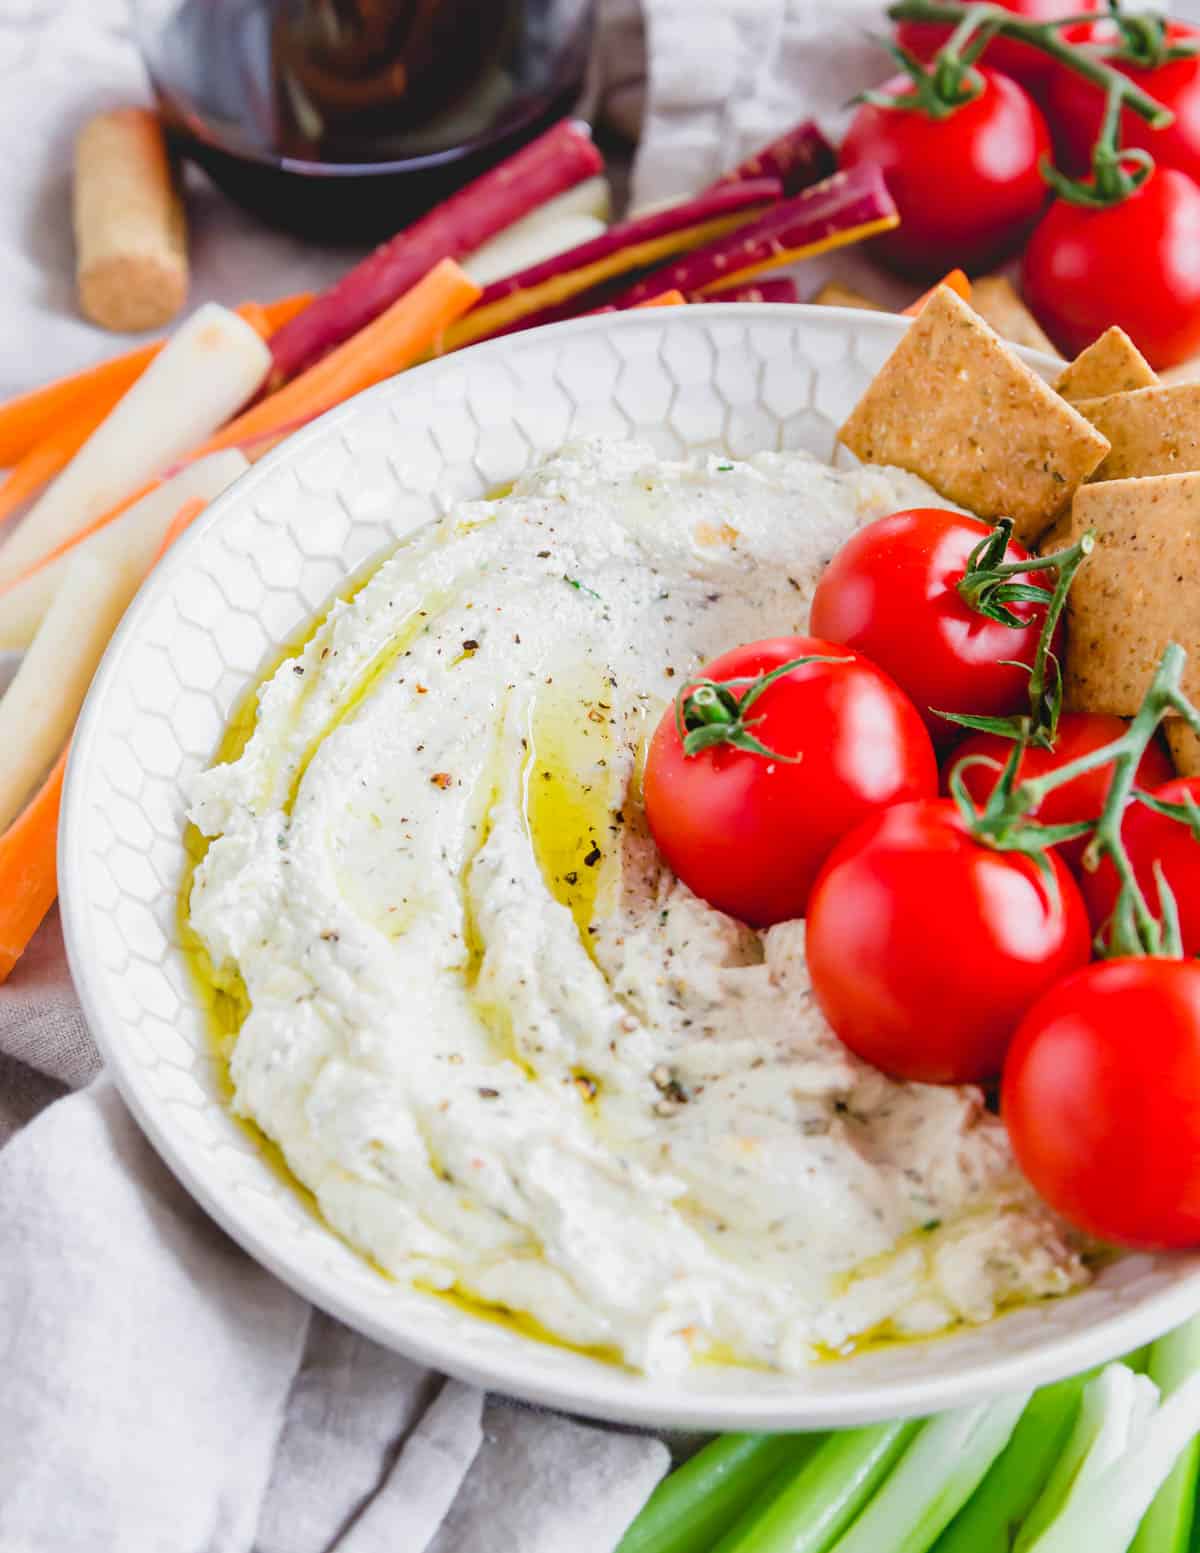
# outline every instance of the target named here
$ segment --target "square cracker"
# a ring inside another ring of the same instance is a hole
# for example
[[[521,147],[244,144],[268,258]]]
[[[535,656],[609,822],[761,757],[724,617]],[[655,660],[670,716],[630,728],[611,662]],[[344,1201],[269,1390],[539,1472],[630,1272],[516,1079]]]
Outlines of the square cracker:
[[[979,278],[972,283],[971,306],[1001,337],[1012,343],[1032,348],[1057,356],[1057,350],[1006,276],[994,275]]]
[[[1119,326],[1111,326],[1069,364],[1054,382],[1055,389],[1064,397],[1073,402],[1127,392],[1157,385],[1156,374],[1125,332]]]
[[[988,520],[1011,516],[1018,539],[1031,542],[1059,513],[1108,452],[1108,441],[1018,358],[953,290],[939,287],[867,389],[839,433],[839,440],[864,462],[898,466],[920,476],[947,499]]]
[[[1119,480],[1200,470],[1200,382],[1168,386],[1160,385],[1098,398],[1075,401],[1076,407],[1109,441],[1112,449],[1093,477],[1097,481]]]
[[[1176,718],[1166,722],[1166,738],[1179,776],[1191,777],[1200,776],[1200,738],[1182,719]]]
[[[1194,700],[1200,693],[1200,472],[1088,484],[1075,495],[1067,539],[1073,541],[1089,528],[1096,532],[1097,546],[1078,572],[1067,599],[1066,703],[1073,708],[1130,716],[1136,714],[1166,645],[1175,640],[1188,654],[1183,687]]]

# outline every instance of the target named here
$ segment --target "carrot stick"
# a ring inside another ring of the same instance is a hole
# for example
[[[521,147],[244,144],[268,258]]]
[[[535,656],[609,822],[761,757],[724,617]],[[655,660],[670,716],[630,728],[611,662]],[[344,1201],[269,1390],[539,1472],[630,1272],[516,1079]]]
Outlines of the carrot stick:
[[[634,306],[637,308],[647,308],[686,305],[688,300],[682,292],[676,289],[660,293]]]
[[[774,177],[780,179],[785,197],[791,197],[832,174],[836,170],[837,158],[836,153],[814,120],[807,118],[758,151],[718,180],[718,187],[727,183],[764,177]]]
[[[155,567],[170,548],[208,504],[200,498],[192,498],[182,504],[171,520],[151,564],[151,568]]]
[[[295,430],[328,409],[408,365],[426,351],[435,336],[477,300],[480,291],[452,261],[445,261],[366,329],[283,389],[256,403],[169,469],[137,486],[132,492],[64,537],[10,578],[0,579],[0,597],[114,521],[177,470],[217,450],[262,444],[254,450],[259,458],[283,435]]]
[[[473,305],[482,292],[456,263],[444,259],[376,319],[305,372],[242,413],[206,441],[190,457],[264,438],[298,421],[311,419],[411,364],[425,353],[445,328]]]
[[[17,818],[0,837],[0,985],[6,980],[57,897],[56,858],[59,809],[69,746],[63,750],[45,781]]]
[[[164,339],[131,350],[94,366],[20,395],[0,405],[0,467],[12,467],[29,454],[40,440],[56,432],[63,419],[87,404],[96,414],[95,425],[113,407],[163,348]],[[237,309],[263,337],[271,335],[310,304],[313,295],[307,292],[289,296],[269,304],[246,303]]]
[[[443,258],[462,259],[546,201],[603,170],[603,159],[585,132],[565,119],[452,196],[361,261],[272,340],[276,383],[295,376],[379,316]]]
[[[95,518],[88,521],[38,557],[12,578],[0,581],[0,599],[24,582],[31,576],[44,570],[99,530],[105,527],[160,485],[161,481],[157,477],[147,481]]]
[[[252,303],[243,303],[236,310],[248,317],[250,309],[255,309],[265,317],[267,335],[274,334],[311,304],[315,295],[311,292],[300,292],[278,299],[273,302],[264,304]]]
[[[694,295],[688,300],[709,303],[785,303],[794,304],[799,302],[799,291],[796,281],[789,277],[768,277],[709,295]]]
[[[0,525],[10,519],[68,464],[108,412],[104,408],[76,407],[75,411],[55,430],[43,437],[26,452],[0,485]]]
[[[875,235],[898,225],[899,217],[878,167],[865,164],[837,174],[770,208],[763,216],[655,270],[609,301],[620,310],[669,289],[713,294],[741,286],[765,270],[780,267]]]
[[[902,312],[902,316],[916,317],[941,286],[947,286],[965,301],[970,302],[972,289],[970,281],[962,268],[956,268],[950,272],[936,285],[921,295]]]

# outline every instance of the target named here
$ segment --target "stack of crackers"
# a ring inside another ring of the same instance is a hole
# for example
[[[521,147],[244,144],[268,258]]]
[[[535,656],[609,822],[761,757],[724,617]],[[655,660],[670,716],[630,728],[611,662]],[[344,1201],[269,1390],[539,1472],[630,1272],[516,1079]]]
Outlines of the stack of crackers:
[[[1189,653],[1183,689],[1200,702],[1200,383],[1164,386],[1122,330],[1109,329],[1048,385],[949,287],[933,295],[843,426],[838,438],[864,462],[897,466],[921,476],[945,498],[989,521],[1010,516],[1017,539],[1042,552],[1075,542],[1087,529],[1095,532],[1097,547],[1077,575],[1067,602],[1066,705],[1128,717],[1136,714],[1166,645],[1174,640]],[[1200,775],[1200,740],[1176,719],[1165,730],[1177,767],[1184,775]]]

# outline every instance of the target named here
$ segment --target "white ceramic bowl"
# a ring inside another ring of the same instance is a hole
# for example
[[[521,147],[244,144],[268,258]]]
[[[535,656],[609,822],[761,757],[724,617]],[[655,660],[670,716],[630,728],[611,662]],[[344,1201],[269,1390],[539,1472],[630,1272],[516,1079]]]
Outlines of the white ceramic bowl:
[[[1134,1348],[1200,1309],[1200,1257],[1133,1256],[1106,1269],[1086,1293],[1014,1313],[987,1327],[820,1366],[798,1377],[711,1366],[679,1378],[647,1378],[529,1339],[383,1279],[329,1230],[267,1165],[222,1104],[202,1018],[177,945],[176,902],[183,869],[183,780],[209,761],[233,706],[272,650],[318,610],[349,570],[457,501],[488,493],[580,433],[643,437],[667,455],[712,445],[735,455],[797,445],[829,458],[838,426],[905,327],[894,317],[828,308],[702,306],[582,320],[474,349],[402,376],[363,395],[292,438],[227,492],[174,550],[132,606],[98,673],[74,740],[67,780],[59,860],[63,916],[71,965],[91,1028],[132,1111],[178,1178],[247,1251],[318,1305],[385,1344],[462,1377],[523,1398],[625,1423],[703,1428],[815,1429],[928,1411],[1056,1378]]]

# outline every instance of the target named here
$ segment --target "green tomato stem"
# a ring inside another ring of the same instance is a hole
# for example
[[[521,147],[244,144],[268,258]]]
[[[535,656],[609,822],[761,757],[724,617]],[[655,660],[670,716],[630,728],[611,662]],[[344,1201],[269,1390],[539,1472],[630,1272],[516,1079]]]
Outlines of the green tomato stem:
[[[999,5],[982,3],[969,5],[943,0],[899,0],[887,9],[890,20],[931,23],[957,27],[972,16],[976,27],[986,22],[993,30],[993,35],[1012,38],[1029,44],[1105,90],[1116,89],[1121,101],[1155,128],[1163,128],[1174,120],[1170,111],[1118,71],[1089,55],[1077,46],[1066,42],[1060,35],[1063,28],[1081,22],[1095,22],[1095,14],[1064,18],[1053,22],[1034,22],[1016,16]]]
[[[1047,605],[1028,685],[1029,714],[1017,719],[951,718],[969,727],[983,728],[1014,738],[1023,743],[1052,749],[1061,709],[1061,679],[1050,647],[1076,573],[1095,545],[1095,534],[1089,530],[1074,545],[1046,556],[1011,562],[1002,561],[1012,529],[1011,519],[1000,519],[992,533],[983,539],[969,558],[967,569],[956,589],[973,610],[1009,626],[1022,627],[1028,624],[1007,606],[1020,600],[1045,601]],[[1007,580],[1032,571],[1056,573],[1054,590]]]
[[[1139,884],[1121,834],[1124,812],[1132,797],[1137,768],[1146,749],[1165,716],[1179,715],[1200,735],[1200,713],[1181,690],[1186,652],[1175,642],[1166,648],[1140,709],[1121,736],[1057,769],[1017,783],[1011,779],[1021,752],[1018,745],[1002,779],[982,815],[970,816],[973,832],[984,844],[1030,851],[1057,827],[1043,827],[1031,834],[1023,818],[1036,810],[1050,793],[1088,773],[1111,763],[1113,774],[1104,807],[1084,856],[1084,866],[1093,870],[1105,856],[1112,860],[1121,888],[1108,948],[1111,953],[1178,958],[1181,954],[1177,912],[1171,891],[1160,874],[1157,880],[1161,918],[1152,911]],[[965,789],[955,788],[955,796],[962,810]]]
[[[758,719],[748,719],[747,714],[762,694],[774,683],[796,669],[814,663],[835,664],[851,662],[853,658],[806,654],[758,676],[744,676],[719,682],[702,676],[687,680],[676,696],[674,706],[675,724],[686,756],[691,757],[723,744],[775,761],[794,764],[802,760],[800,755],[786,756],[764,745],[751,731]],[[734,692],[736,687],[747,687],[740,699]]]

